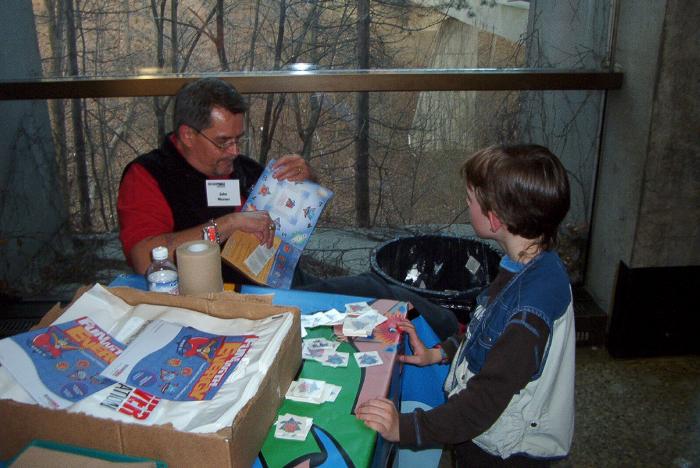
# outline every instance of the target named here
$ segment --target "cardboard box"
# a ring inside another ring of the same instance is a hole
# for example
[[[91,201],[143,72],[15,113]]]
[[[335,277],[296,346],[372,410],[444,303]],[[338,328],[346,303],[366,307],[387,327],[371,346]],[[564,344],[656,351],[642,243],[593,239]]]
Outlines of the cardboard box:
[[[257,456],[289,385],[296,375],[301,364],[300,311],[293,307],[274,306],[269,304],[270,298],[245,296],[227,292],[200,296],[175,296],[140,291],[128,288],[110,288],[111,292],[131,305],[146,303],[187,308],[221,318],[239,318],[258,319],[284,312],[294,312],[294,320],[291,328],[257,393],[238,413],[231,426],[214,433],[200,434],[177,431],[168,425],[146,426],[126,423],[6,400],[0,400],[0,459],[12,458],[34,439],[43,439],[95,449],[162,460],[172,467],[249,467]],[[56,305],[36,327],[45,327],[62,314],[62,309]],[[77,295],[77,299],[88,288],[83,288]]]

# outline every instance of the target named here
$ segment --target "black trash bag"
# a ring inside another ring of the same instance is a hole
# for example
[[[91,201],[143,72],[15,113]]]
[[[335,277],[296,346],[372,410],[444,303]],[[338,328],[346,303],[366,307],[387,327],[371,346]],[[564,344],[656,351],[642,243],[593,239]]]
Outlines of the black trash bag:
[[[390,283],[403,287],[439,305],[453,310],[459,321],[465,324],[474,307],[476,298],[483,288],[494,279],[498,271],[501,254],[486,243],[476,238],[467,238],[442,235],[424,235],[394,239],[375,248],[370,258],[371,270]]]

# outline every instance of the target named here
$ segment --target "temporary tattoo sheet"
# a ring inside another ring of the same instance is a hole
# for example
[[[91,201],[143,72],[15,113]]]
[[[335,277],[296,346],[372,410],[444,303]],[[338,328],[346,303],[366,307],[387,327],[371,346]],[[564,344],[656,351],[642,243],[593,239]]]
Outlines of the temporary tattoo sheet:
[[[297,381],[293,381],[290,386],[285,396],[286,399],[319,405],[328,402],[334,402],[343,387],[335,385],[323,381],[311,379],[300,379]]]
[[[80,400],[115,383],[100,375],[101,371],[121,354],[125,346],[113,338],[88,317],[82,317],[66,323],[24,333],[0,340],[0,362],[39,404],[53,408],[65,408]]]
[[[363,368],[366,367],[378,366],[383,364],[383,361],[379,355],[378,351],[371,351],[365,352],[354,353],[354,357],[359,367]]]
[[[235,234],[226,244],[222,252],[222,258],[256,281],[276,288],[289,289],[296,266],[324,208],[333,195],[332,191],[313,182],[308,181],[300,182],[281,181],[274,178],[272,167],[276,160],[271,160],[253,188],[242,210],[247,211],[267,211],[276,226],[275,253],[267,258],[263,266],[249,258],[253,252],[247,240],[242,240],[243,237],[255,237],[251,235]]]
[[[313,419],[308,417],[299,416],[290,414],[279,415],[276,423],[275,436],[277,438],[291,440],[304,441],[306,438],[313,423]]]

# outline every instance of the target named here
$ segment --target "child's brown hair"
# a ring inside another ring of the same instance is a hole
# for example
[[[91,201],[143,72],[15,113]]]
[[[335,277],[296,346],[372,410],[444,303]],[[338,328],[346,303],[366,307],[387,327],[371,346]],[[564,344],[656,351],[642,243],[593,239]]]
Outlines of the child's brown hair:
[[[506,146],[498,145],[479,150],[467,159],[461,169],[462,175],[485,214],[489,211],[493,211],[512,234],[534,240],[541,249],[549,250],[556,244],[558,228],[570,207],[570,191],[568,178],[565,170],[558,158],[545,147],[537,145],[518,145]]]

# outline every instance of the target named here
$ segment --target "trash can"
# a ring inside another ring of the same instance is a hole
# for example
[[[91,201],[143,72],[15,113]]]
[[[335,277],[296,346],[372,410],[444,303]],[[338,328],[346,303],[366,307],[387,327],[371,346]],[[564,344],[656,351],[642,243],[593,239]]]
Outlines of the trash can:
[[[378,246],[373,250],[370,260],[371,269],[388,282],[405,288],[441,306],[452,309],[460,323],[467,323],[477,296],[496,276],[501,254],[486,243],[478,239],[440,235],[422,235],[394,239]]]

